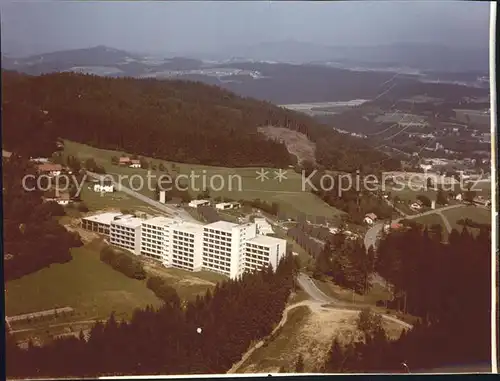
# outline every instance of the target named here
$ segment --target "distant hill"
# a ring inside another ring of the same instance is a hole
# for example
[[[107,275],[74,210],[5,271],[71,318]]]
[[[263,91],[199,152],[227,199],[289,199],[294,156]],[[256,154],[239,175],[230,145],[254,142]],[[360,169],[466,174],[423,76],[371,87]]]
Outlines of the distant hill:
[[[418,43],[403,43],[372,46],[329,46],[291,40],[270,42],[247,46],[236,46],[212,54],[213,58],[228,59],[235,57],[240,57],[245,60],[271,61],[303,64],[313,62],[317,63],[336,62],[349,67],[358,66],[383,68],[389,66],[409,67],[421,71],[488,71],[489,65],[489,52],[486,40],[484,47],[470,48],[456,48],[443,45]]]
[[[282,104],[311,102],[344,101],[355,99],[370,99],[381,93],[383,84],[391,80],[398,86],[398,96],[409,97],[415,94],[414,89],[407,91],[408,86],[427,81],[440,81],[436,89],[444,83],[486,87],[488,71],[472,70],[452,71],[467,60],[487,60],[487,53],[463,52],[426,46],[389,46],[376,48],[334,48],[290,41],[283,43],[286,49],[279,50],[280,43],[262,44],[265,54],[261,55],[258,48],[249,51],[248,56],[286,60],[296,54],[301,55],[306,52],[307,64],[293,64],[281,62],[265,62],[243,57],[239,59],[232,58],[221,61],[208,62],[186,57],[163,58],[128,52],[103,46],[49,53],[22,58],[2,57],[2,68],[34,75],[68,71],[114,77],[124,77],[192,80],[222,87],[240,95]],[[407,66],[413,63],[421,68],[421,73]],[[440,63],[439,72],[431,61]],[[457,59],[462,52],[465,58]],[[337,57],[334,62],[327,57]],[[393,78],[395,73],[399,73],[398,78]],[[441,58],[444,53],[449,58]],[[321,51],[321,55],[314,52]]]
[[[22,58],[2,57],[2,68],[8,70],[14,70],[34,75],[70,71],[83,72],[106,75],[123,76],[136,76],[152,70],[158,71],[167,70],[180,70],[195,69],[202,66],[202,62],[198,60],[188,58],[176,57],[169,59],[151,57],[132,53],[104,46],[91,47],[93,48],[68,50],[42,54]]]
[[[232,167],[259,166],[285,167],[297,161],[288,152],[285,144],[267,138],[257,130],[259,126],[275,126],[289,128],[302,133],[316,144],[316,162],[325,167],[343,171],[354,171],[360,168],[376,170],[382,168],[399,168],[399,162],[389,159],[386,155],[371,148],[361,141],[343,135],[305,115],[278,107],[269,103],[241,97],[217,87],[186,81],[162,81],[147,79],[109,78],[71,73],[63,73],[40,76],[30,76],[2,71],[3,101],[3,145],[7,150],[29,152],[38,149],[42,143],[50,146],[50,136],[54,139],[60,137],[106,149],[121,150],[141,155],[181,162]]]

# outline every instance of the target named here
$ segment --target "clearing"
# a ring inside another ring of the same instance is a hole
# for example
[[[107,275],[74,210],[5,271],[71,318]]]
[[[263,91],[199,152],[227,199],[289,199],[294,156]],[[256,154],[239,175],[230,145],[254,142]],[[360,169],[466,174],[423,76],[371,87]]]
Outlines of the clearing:
[[[258,199],[270,203],[277,202],[280,206],[280,210],[294,218],[303,213],[315,216],[333,217],[344,213],[330,206],[309,191],[306,184],[306,190],[303,190],[302,176],[291,169],[281,169],[284,176],[280,180],[277,176],[279,169],[271,168],[229,168],[178,163],[149,158],[145,158],[158,169],[161,162],[172,175],[180,174],[186,176],[188,190],[193,198],[202,192],[204,184],[209,189],[211,197],[225,197],[240,200],[251,200]],[[127,176],[122,178],[121,183],[125,186],[131,187],[146,196],[154,199],[155,180],[168,174],[164,171],[140,169],[116,166],[112,164],[110,159],[114,156],[118,157],[125,152],[98,149],[90,146],[69,141],[65,141],[64,156],[73,155],[83,161],[92,157],[98,165],[102,165],[108,174],[112,174],[118,180],[118,175]],[[89,189],[83,189],[82,198],[96,208],[106,206],[113,206],[106,199],[106,195],[102,197],[98,194],[89,195]],[[140,209],[140,202],[124,199],[121,195],[117,196],[112,195],[108,197],[121,197],[113,202],[120,207],[124,207],[125,202],[135,202]],[[257,178],[257,173],[260,169],[265,172],[266,178]],[[148,187],[148,172],[150,178]],[[140,187],[141,183],[145,186]]]
[[[258,128],[258,131],[268,138],[283,141],[289,152],[297,157],[299,164],[305,160],[315,163],[315,153],[316,145],[311,141],[308,138],[305,134],[282,127],[267,126]]]
[[[305,372],[315,372],[324,362],[334,337],[338,337],[343,342],[347,342],[358,337],[356,326],[356,320],[360,312],[326,307],[317,302],[305,301],[299,303],[289,311],[287,320],[283,327],[269,340],[261,347],[255,350],[243,363],[236,373],[277,373],[280,367],[284,367],[286,372],[294,372],[294,364],[299,354],[303,356],[305,367]],[[399,324],[384,320],[384,327],[389,337],[396,339],[401,333],[403,328]]]
[[[467,218],[475,222],[483,224],[489,224],[491,230],[492,214],[491,209],[475,206],[469,206],[461,208],[452,209],[441,212],[448,220],[452,227],[453,228],[457,229],[457,231],[461,232],[464,226],[456,223],[461,219],[465,219]],[[479,229],[467,226],[468,230],[473,234],[479,233]]]

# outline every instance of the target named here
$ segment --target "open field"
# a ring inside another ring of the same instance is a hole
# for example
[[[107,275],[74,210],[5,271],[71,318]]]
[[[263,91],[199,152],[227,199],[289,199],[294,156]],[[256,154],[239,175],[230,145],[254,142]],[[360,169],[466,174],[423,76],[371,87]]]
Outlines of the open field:
[[[134,280],[129,278],[99,260],[99,251],[102,243],[96,241],[81,248],[72,249],[73,260],[64,264],[54,264],[37,272],[6,283],[6,316],[15,315],[68,306],[75,310],[75,319],[94,318],[104,318],[114,311],[121,316],[129,316],[133,309],[148,305],[159,306],[161,302],[146,286],[144,281]]]
[[[456,118],[459,122],[478,124],[488,125],[490,122],[490,114],[483,111],[478,110],[456,109],[455,108]]]
[[[99,251],[104,243],[98,239],[83,247],[72,249],[73,261],[63,264],[56,264],[6,284],[6,316],[12,316],[67,307],[73,311],[56,313],[50,316],[26,319],[11,323],[11,328],[15,333],[16,339],[21,341],[31,337],[36,337],[42,340],[48,339],[54,335],[67,335],[90,328],[94,321],[108,318],[113,311],[118,319],[129,319],[136,308],[143,308],[148,305],[159,307],[162,303],[146,286],[146,282],[129,278],[99,260]],[[162,276],[178,293],[182,300],[194,300],[197,295],[204,295],[208,289],[215,287],[216,283],[228,279],[221,275],[205,271],[193,273],[177,269],[168,269],[154,263],[144,263],[148,276],[157,275]]]
[[[411,220],[420,224],[426,225],[430,227],[431,226],[435,224],[442,225],[443,227],[443,232],[446,232],[446,230],[442,219],[441,216],[435,213],[431,213],[433,214],[430,214],[418,217]]]
[[[377,301],[381,300],[383,301],[391,299],[391,293],[384,287],[380,284],[374,282],[368,293],[364,295],[361,295],[354,293],[350,290],[344,289],[327,280],[321,280],[313,279],[316,286],[327,295],[335,299],[347,302],[352,302],[376,306]]]
[[[160,215],[163,214],[151,206],[125,193],[117,191],[110,193],[97,193],[90,189],[89,190],[90,185],[85,185],[80,194],[81,199],[89,209],[91,211],[101,211],[105,209],[114,210],[128,209],[134,211],[139,211],[151,214],[156,214]]]
[[[356,320],[359,312],[334,308],[327,308],[318,303],[306,301],[289,311],[287,322],[266,344],[256,350],[252,354],[242,365],[237,373],[274,373],[279,371],[282,366],[287,373],[295,371],[295,363],[300,353],[303,357],[305,366],[304,372],[317,372],[324,362],[334,337],[338,337],[341,342],[347,342],[358,337],[356,326]],[[384,328],[390,338],[398,338],[403,328],[398,324],[384,320]]]
[[[248,200],[259,199],[270,203],[275,202],[279,204],[282,211],[295,216],[301,213],[320,216],[331,217],[341,214],[342,212],[330,206],[308,191],[302,191],[302,176],[290,169],[286,169],[285,177],[282,181],[276,180],[277,169],[265,168],[267,179],[257,179],[257,172],[261,168],[229,168],[177,163],[148,158],[146,159],[158,167],[161,162],[170,173],[185,175],[189,192],[194,197],[201,193],[205,184],[209,188],[211,197],[224,197]],[[73,155],[83,160],[93,157],[98,165],[102,165],[108,174],[113,174],[116,179],[120,175],[129,177],[121,183],[134,189],[143,194],[154,199],[155,178],[168,174],[165,172],[116,166],[111,164],[111,157],[115,156],[119,157],[123,152],[98,149],[74,142],[65,141],[65,155]],[[93,201],[97,204],[105,201],[97,199]],[[148,186],[148,171],[150,178],[149,183],[153,185]],[[142,181],[144,186],[140,187]]]
[[[114,311],[117,316],[128,318],[134,309],[151,305],[156,307],[161,305],[161,301],[146,286],[146,282],[129,278],[102,262],[99,257],[99,251],[103,244],[101,240],[94,240],[92,243],[72,250],[73,259],[69,262],[64,264],[56,264],[7,283],[6,288],[6,315],[10,316],[63,307],[70,307],[74,309],[73,320],[77,320],[93,318],[106,318]],[[177,290],[181,299],[193,300],[198,295],[203,294],[210,288],[215,287],[216,283],[228,279],[221,275],[205,271],[193,273],[177,269],[168,269],[158,265],[146,264],[145,268],[148,275],[161,275]]]
[[[466,206],[468,207],[447,210],[442,213],[448,220],[452,227],[460,232],[462,231],[463,225],[456,224],[458,220],[467,218],[473,221],[478,223],[491,224],[492,218],[491,210],[480,207],[472,206]],[[471,233],[476,234],[479,232],[479,229],[467,227]]]
[[[271,139],[276,139],[284,142],[289,152],[297,157],[298,161],[301,162],[305,160],[315,163],[315,143],[309,140],[305,134],[287,128],[268,126],[266,127],[260,127],[258,131]]]

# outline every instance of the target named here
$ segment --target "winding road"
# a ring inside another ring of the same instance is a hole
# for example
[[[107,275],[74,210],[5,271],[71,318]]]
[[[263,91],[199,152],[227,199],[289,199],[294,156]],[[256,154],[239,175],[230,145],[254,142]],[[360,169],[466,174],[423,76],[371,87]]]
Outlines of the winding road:
[[[438,214],[442,219],[448,232],[451,232],[452,228],[448,220],[441,212],[452,209],[468,206],[464,204],[455,204],[436,209],[431,210],[413,215],[404,215],[406,216],[391,221],[396,223],[402,220],[407,219],[409,220],[432,214]],[[371,246],[376,247],[377,241],[379,237],[385,223],[383,222],[378,222],[371,226],[365,234],[364,241],[365,248],[367,249]]]
[[[281,328],[286,324],[290,311],[301,306],[307,306],[312,310],[316,308],[335,310],[343,310],[358,311],[369,305],[358,304],[345,302],[328,296],[320,290],[309,276],[303,273],[299,273],[297,277],[297,281],[302,289],[308,294],[309,299],[287,306],[283,312],[282,318],[278,324],[273,330],[271,334],[254,345],[242,356],[241,360],[234,364],[226,374],[236,374],[241,367],[255,351],[263,346],[267,338],[271,337]],[[388,315],[382,314],[382,318],[399,324],[407,329],[413,328],[413,326],[403,321]]]

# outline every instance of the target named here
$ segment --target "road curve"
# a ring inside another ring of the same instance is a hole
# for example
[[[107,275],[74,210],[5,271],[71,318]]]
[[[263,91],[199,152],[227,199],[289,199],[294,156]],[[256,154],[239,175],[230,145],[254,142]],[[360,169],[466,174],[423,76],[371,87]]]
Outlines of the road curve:
[[[441,212],[452,209],[468,206],[464,204],[455,204],[436,209],[431,210],[413,215],[408,215],[391,221],[397,223],[405,219],[409,220],[432,214],[437,214],[443,219],[446,229],[450,232],[452,227],[446,217]],[[384,226],[384,222],[378,222],[371,226],[365,234],[364,240],[365,248],[368,249],[372,245],[375,249],[380,234]]]
[[[352,303],[339,300],[328,296],[319,289],[311,278],[307,275],[301,272],[297,277],[298,282],[303,291],[304,291],[315,301],[323,303],[328,303],[330,306],[323,306],[329,308],[333,308],[347,310],[354,310],[358,311],[363,308],[369,307],[369,305],[358,303]],[[405,328],[410,329],[414,327],[412,325],[394,317],[384,314],[380,315],[385,319],[397,323]]]
[[[290,311],[300,306],[306,306],[310,307],[315,305],[325,309],[337,310],[360,311],[361,308],[366,307],[365,305],[356,304],[344,302],[330,297],[321,291],[310,277],[303,273],[299,273],[297,280],[301,288],[309,295],[310,299],[306,300],[287,306],[283,312],[282,318],[278,324],[273,330],[271,334],[258,342],[249,349],[247,351],[238,362],[233,365],[230,370],[227,371],[227,374],[235,374],[255,351],[263,346],[267,338],[271,337],[282,327],[286,324]],[[382,314],[382,318],[399,324],[407,329],[413,328],[413,326],[394,317]]]

